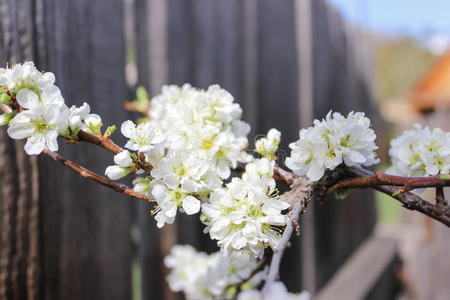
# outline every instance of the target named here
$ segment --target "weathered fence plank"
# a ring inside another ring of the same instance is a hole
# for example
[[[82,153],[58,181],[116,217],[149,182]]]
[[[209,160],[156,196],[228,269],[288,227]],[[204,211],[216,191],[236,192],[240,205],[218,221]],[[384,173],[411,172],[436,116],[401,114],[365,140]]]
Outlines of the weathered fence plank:
[[[349,42],[351,37],[346,30],[346,26],[337,11],[323,1],[312,1],[313,40],[314,98],[314,114],[316,118],[323,118],[330,109],[341,112],[345,114],[352,110],[364,111],[373,116],[374,110],[371,106],[371,96],[365,87],[360,87],[360,77],[364,70],[360,70],[361,66],[353,63],[359,49],[353,48],[354,44]],[[316,275],[317,289],[322,286],[342,264],[345,260],[364,239],[372,232],[375,222],[375,205],[373,193],[369,191],[352,191],[348,197],[342,201],[329,196],[325,200],[323,205],[316,203],[315,216]]]
[[[37,160],[26,155],[23,150],[24,141],[12,141],[6,133],[6,128],[0,128],[0,177],[2,181],[0,199],[0,226],[1,230],[0,247],[0,299],[36,299],[38,285],[37,271],[38,263],[37,242],[39,238],[36,228],[39,216],[37,214],[37,182],[33,181],[36,177],[37,171]],[[33,51],[33,44],[34,34],[31,16],[33,12],[32,1],[26,0],[18,1],[1,1],[0,6],[0,64],[20,62],[25,59],[30,59]]]
[[[41,292],[44,299],[129,299],[131,294],[131,282],[130,199],[79,177],[68,170],[56,165],[46,157],[41,157],[40,162],[40,183],[42,254],[42,281]],[[53,71],[57,77],[57,82],[67,102],[79,105],[84,101],[89,102],[92,111],[101,115],[105,125],[118,124],[127,117],[122,108],[126,93],[124,72],[123,2],[119,0],[87,1],[56,1],[48,0],[43,2],[45,14],[43,20],[45,36],[40,36],[43,40],[36,43],[45,44],[44,53],[37,53],[36,57],[41,68]],[[60,142],[62,154],[101,173],[112,160],[112,154],[91,145],[64,145]],[[114,136],[123,144],[123,139],[119,133]]]

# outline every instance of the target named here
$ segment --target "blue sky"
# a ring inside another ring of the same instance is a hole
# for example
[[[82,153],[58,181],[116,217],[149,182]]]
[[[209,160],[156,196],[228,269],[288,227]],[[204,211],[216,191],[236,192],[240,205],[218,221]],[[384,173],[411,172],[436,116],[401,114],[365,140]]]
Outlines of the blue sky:
[[[354,22],[359,23],[378,30],[390,33],[408,33],[413,35],[420,34],[427,30],[430,30],[437,33],[450,35],[450,0],[327,0],[332,3],[344,14],[346,18]]]

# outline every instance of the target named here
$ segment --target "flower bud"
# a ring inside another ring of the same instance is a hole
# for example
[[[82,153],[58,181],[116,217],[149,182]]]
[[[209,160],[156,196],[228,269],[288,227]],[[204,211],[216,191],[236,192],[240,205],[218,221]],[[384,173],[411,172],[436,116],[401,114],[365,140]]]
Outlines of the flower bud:
[[[269,131],[266,138],[262,138],[256,141],[255,146],[257,152],[264,156],[273,156],[278,148],[279,143],[280,141],[281,133],[277,130],[273,128],[269,130]]]
[[[95,114],[88,114],[84,119],[84,121],[87,127],[87,131],[92,134],[95,135],[101,135],[101,133],[100,129],[103,124],[102,125],[102,121],[99,115]]]
[[[116,166],[110,166],[105,170],[105,174],[109,179],[113,180],[117,180],[122,178],[126,176],[129,172],[128,170],[122,167],[118,166],[114,165]]]
[[[69,121],[69,125],[73,133],[80,131],[78,130],[81,129],[82,125],[81,117],[78,115],[74,115],[76,116],[71,117]]]
[[[131,165],[133,161],[130,156],[130,154],[128,150],[125,150],[119,153],[114,156],[114,160],[115,164],[125,168],[130,166]]]

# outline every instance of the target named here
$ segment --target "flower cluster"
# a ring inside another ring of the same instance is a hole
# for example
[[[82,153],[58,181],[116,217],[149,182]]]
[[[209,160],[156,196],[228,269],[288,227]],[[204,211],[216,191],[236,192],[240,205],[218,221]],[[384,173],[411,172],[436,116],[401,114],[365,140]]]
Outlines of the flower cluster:
[[[413,130],[407,130],[402,135],[391,141],[391,147],[389,151],[392,161],[392,165],[386,172],[390,174],[404,176],[427,176],[441,174],[449,174],[450,170],[450,132],[445,132],[438,128],[431,130],[427,127],[422,128],[420,125],[416,124]]]
[[[311,293],[304,291],[298,294],[290,293],[282,282],[279,281],[272,284],[269,288],[268,292],[264,295],[258,290],[247,290],[242,292],[238,294],[237,300],[258,300],[271,299],[294,300],[307,300],[311,299]]]
[[[223,179],[230,177],[230,168],[236,168],[238,161],[247,161],[248,157],[244,151],[248,144],[247,135],[250,130],[250,126],[241,120],[242,110],[239,104],[235,103],[232,95],[217,85],[212,85],[206,90],[196,89],[186,83],[181,87],[173,85],[162,87],[162,93],[151,100],[149,114],[151,126],[158,128],[167,134],[166,145],[168,149],[186,151],[200,151],[205,152],[207,156],[213,158],[217,174]]]
[[[351,111],[346,118],[337,112],[332,114],[331,110],[323,121],[315,120],[313,125],[315,126],[300,130],[300,139],[294,143],[289,145],[292,150],[291,156],[286,159],[286,166],[293,170],[296,174],[301,176],[306,175],[311,181],[317,181],[322,178],[326,169],[332,170],[343,163],[347,166],[352,166],[358,164],[362,164],[366,166],[372,165],[379,162],[374,151],[378,148],[374,142],[376,136],[374,132],[370,127],[370,120],[360,112],[355,113]]]
[[[288,217],[281,212],[288,208],[289,204],[280,200],[278,196],[271,196],[275,189],[275,183],[273,179],[273,161],[263,158],[247,164],[245,173],[239,178],[234,178],[223,188],[217,188],[210,195],[207,203],[202,205],[203,221],[207,226],[204,231],[209,233],[211,238],[217,240],[222,252],[229,255],[237,250],[242,251],[250,251],[255,257],[262,257],[265,247],[270,246],[276,250],[280,237],[278,226],[285,226]]]
[[[203,252],[197,252],[193,247],[186,245],[175,245],[172,249],[170,255],[165,258],[165,265],[172,270],[167,278],[171,290],[176,292],[183,291],[187,299],[232,299],[236,291],[232,286],[248,279],[251,275],[252,271],[256,267],[257,263],[254,259],[243,253],[239,253],[226,258],[218,252],[209,255]],[[248,284],[248,288],[252,288],[259,284],[265,272],[259,274],[255,274]]]
[[[250,129],[248,124],[240,120],[242,111],[231,95],[217,85],[211,86],[206,90],[196,89],[187,84],[181,87],[175,86],[164,86],[161,94],[151,99],[149,114],[149,119],[136,126],[132,121],[127,121],[122,124],[121,129],[123,135],[129,139],[124,148],[143,154],[146,162],[153,166],[150,176],[143,178],[138,178],[133,181],[135,191],[142,192],[158,203],[154,212],[158,227],[162,227],[166,223],[173,224],[178,208],[188,214],[194,214],[199,212],[202,199],[207,197],[210,192],[217,188],[222,186],[222,181],[230,176],[231,168],[236,168],[239,161],[250,161],[250,156],[244,152],[248,142],[246,136]],[[128,167],[117,164],[108,168],[106,174],[110,179],[118,179],[113,173],[114,170],[120,178],[129,173]]]
[[[55,78],[52,72],[43,73],[37,70],[32,62],[27,62],[23,64],[17,64],[10,68],[0,68],[0,87],[1,91],[0,100],[1,104],[8,106],[10,111],[1,115],[1,125],[10,125],[7,131],[9,136],[14,139],[28,139],[25,148],[26,153],[30,155],[40,154],[46,148],[52,151],[58,151],[57,136],[63,136],[72,139],[80,129],[85,129],[93,134],[97,134],[102,124],[99,115],[89,114],[90,106],[86,102],[80,107],[67,107],[59,89],[54,83]]]

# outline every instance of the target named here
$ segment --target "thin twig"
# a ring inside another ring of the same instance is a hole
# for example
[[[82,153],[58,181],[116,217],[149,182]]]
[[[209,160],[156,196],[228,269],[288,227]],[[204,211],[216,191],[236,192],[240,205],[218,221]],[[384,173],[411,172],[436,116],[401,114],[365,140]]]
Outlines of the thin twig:
[[[248,282],[258,273],[263,270],[268,265],[271,260],[273,253],[274,252],[270,249],[272,248],[268,248],[267,250],[266,248],[266,252],[263,259],[261,261],[252,271],[250,275],[237,284],[236,285],[237,289],[240,290],[243,284],[247,283]]]
[[[54,160],[58,162],[73,171],[86,178],[94,181],[100,184],[110,188],[117,192],[121,193],[149,201],[148,197],[142,194],[137,193],[131,188],[125,185],[114,182],[102,176],[83,167],[76,163],[66,159],[60,155],[47,149],[46,148],[43,152]]]
[[[90,143],[106,149],[116,154],[120,153],[125,150],[109,138],[98,136],[93,135],[86,132],[82,130],[80,130],[77,135],[79,141],[82,141]],[[136,159],[133,159],[134,163],[138,165],[138,167],[142,169],[148,173],[152,170],[152,166],[146,162],[144,157],[138,155]]]

